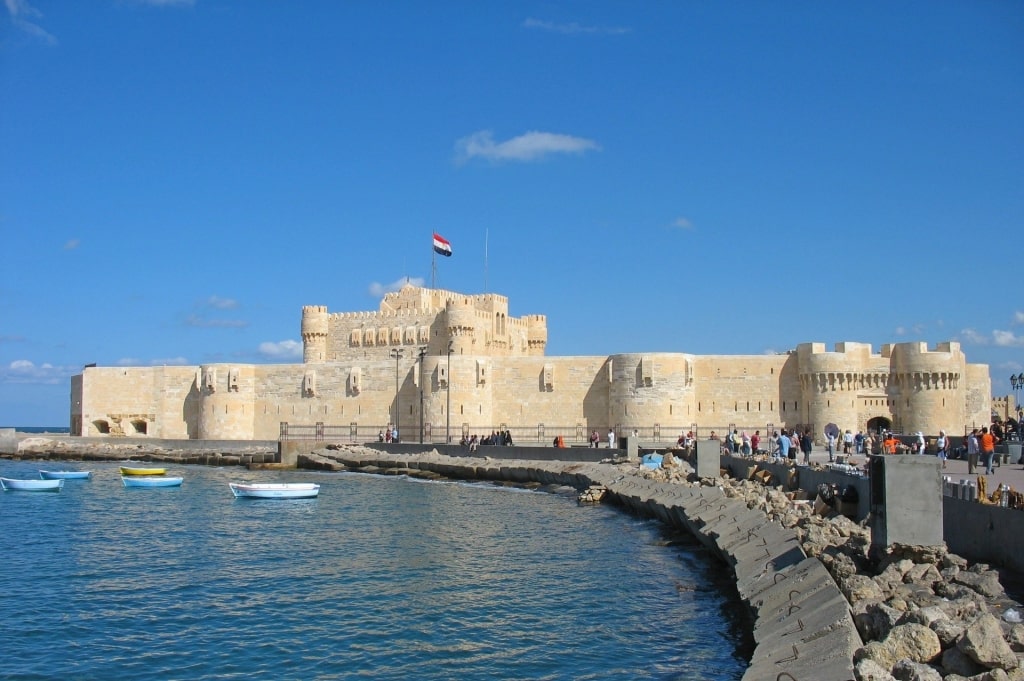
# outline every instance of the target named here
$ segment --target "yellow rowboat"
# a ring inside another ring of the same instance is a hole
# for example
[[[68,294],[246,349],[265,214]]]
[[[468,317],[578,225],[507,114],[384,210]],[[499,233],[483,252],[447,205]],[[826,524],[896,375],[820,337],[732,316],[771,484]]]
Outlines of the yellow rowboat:
[[[166,468],[146,468],[124,467],[120,467],[120,472],[122,476],[160,476],[166,474]]]

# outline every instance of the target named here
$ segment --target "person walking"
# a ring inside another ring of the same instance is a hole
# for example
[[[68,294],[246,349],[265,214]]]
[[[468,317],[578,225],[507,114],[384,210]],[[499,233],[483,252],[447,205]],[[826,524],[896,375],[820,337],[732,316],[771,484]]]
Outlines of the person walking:
[[[986,475],[994,475],[993,467],[995,452],[995,446],[997,443],[997,438],[989,432],[988,427],[982,427],[980,442],[980,446],[982,462],[985,467]]]
[[[810,429],[805,429],[803,435],[800,439],[800,446],[804,459],[804,464],[809,465],[813,446],[813,441]],[[830,461],[833,461],[833,455],[835,439],[835,436],[830,434],[829,437],[829,445]]]
[[[775,451],[777,460],[785,461],[789,457],[790,441],[789,437],[783,429],[781,434],[777,436],[775,441],[777,448]]]
[[[936,456],[942,461],[942,468],[946,468],[946,463],[948,458],[949,446],[949,439],[943,430],[940,430],[938,439],[937,440],[937,447]]]
[[[975,427],[967,437],[967,452],[968,474],[974,474],[977,468],[979,459],[979,448],[978,429]]]
[[[836,443],[836,434],[832,431],[827,431],[826,433],[829,462],[834,462],[834,458]],[[807,434],[805,431],[805,437]]]
[[[607,436],[609,449],[615,449],[615,437],[613,429],[610,428]]]

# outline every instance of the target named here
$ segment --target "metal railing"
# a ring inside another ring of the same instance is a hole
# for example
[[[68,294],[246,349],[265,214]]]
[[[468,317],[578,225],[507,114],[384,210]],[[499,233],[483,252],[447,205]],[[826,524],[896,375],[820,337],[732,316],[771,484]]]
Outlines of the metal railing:
[[[500,424],[487,428],[474,428],[467,424],[450,425],[450,443],[456,444],[475,435],[480,439],[502,432],[509,433],[513,444],[550,445],[559,436],[568,446],[589,446],[591,432],[597,431],[600,446],[606,447],[608,443],[608,432],[611,427],[617,447],[619,438],[635,433],[642,446],[672,446],[686,433],[692,433],[695,439],[707,439],[713,434],[723,439],[734,430],[752,435],[759,430],[763,442],[777,426],[771,423],[751,425],[729,424],[715,425],[681,424],[661,425],[642,425],[623,423],[610,425],[555,425],[540,423],[531,426]],[[385,434],[392,425],[338,424],[299,424],[280,422],[279,440],[302,440],[353,443],[375,441]],[[424,423],[422,443],[445,443],[445,424]],[[418,426],[399,433],[400,441],[408,443],[421,442]]]

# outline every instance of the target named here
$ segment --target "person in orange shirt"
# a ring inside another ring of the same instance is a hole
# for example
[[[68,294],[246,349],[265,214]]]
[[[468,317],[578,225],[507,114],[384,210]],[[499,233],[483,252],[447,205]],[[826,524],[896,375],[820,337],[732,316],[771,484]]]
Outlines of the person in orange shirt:
[[[983,427],[980,439],[980,445],[982,460],[985,466],[986,475],[991,475],[994,473],[993,466],[995,454],[995,446],[998,442],[998,438],[990,432],[987,427]]]
[[[894,455],[897,451],[897,447],[898,441],[892,433],[888,433],[884,442],[885,453]]]

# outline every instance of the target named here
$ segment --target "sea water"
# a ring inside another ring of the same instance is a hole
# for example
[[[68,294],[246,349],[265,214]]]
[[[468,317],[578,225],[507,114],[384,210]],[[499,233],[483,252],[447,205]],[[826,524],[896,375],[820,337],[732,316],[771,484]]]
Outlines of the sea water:
[[[39,469],[92,469],[92,481],[67,480],[61,493],[0,492],[0,560],[0,679],[481,679],[740,679],[749,653],[742,608],[729,586],[728,570],[691,541],[668,535],[661,525],[606,506],[579,506],[573,495],[533,492],[483,484],[438,483],[346,473],[254,472],[239,468],[173,467],[167,472],[186,478],[181,488],[125,489],[114,464],[1,461],[0,476],[37,477]],[[233,499],[227,482],[318,481],[320,498],[304,500]]]

